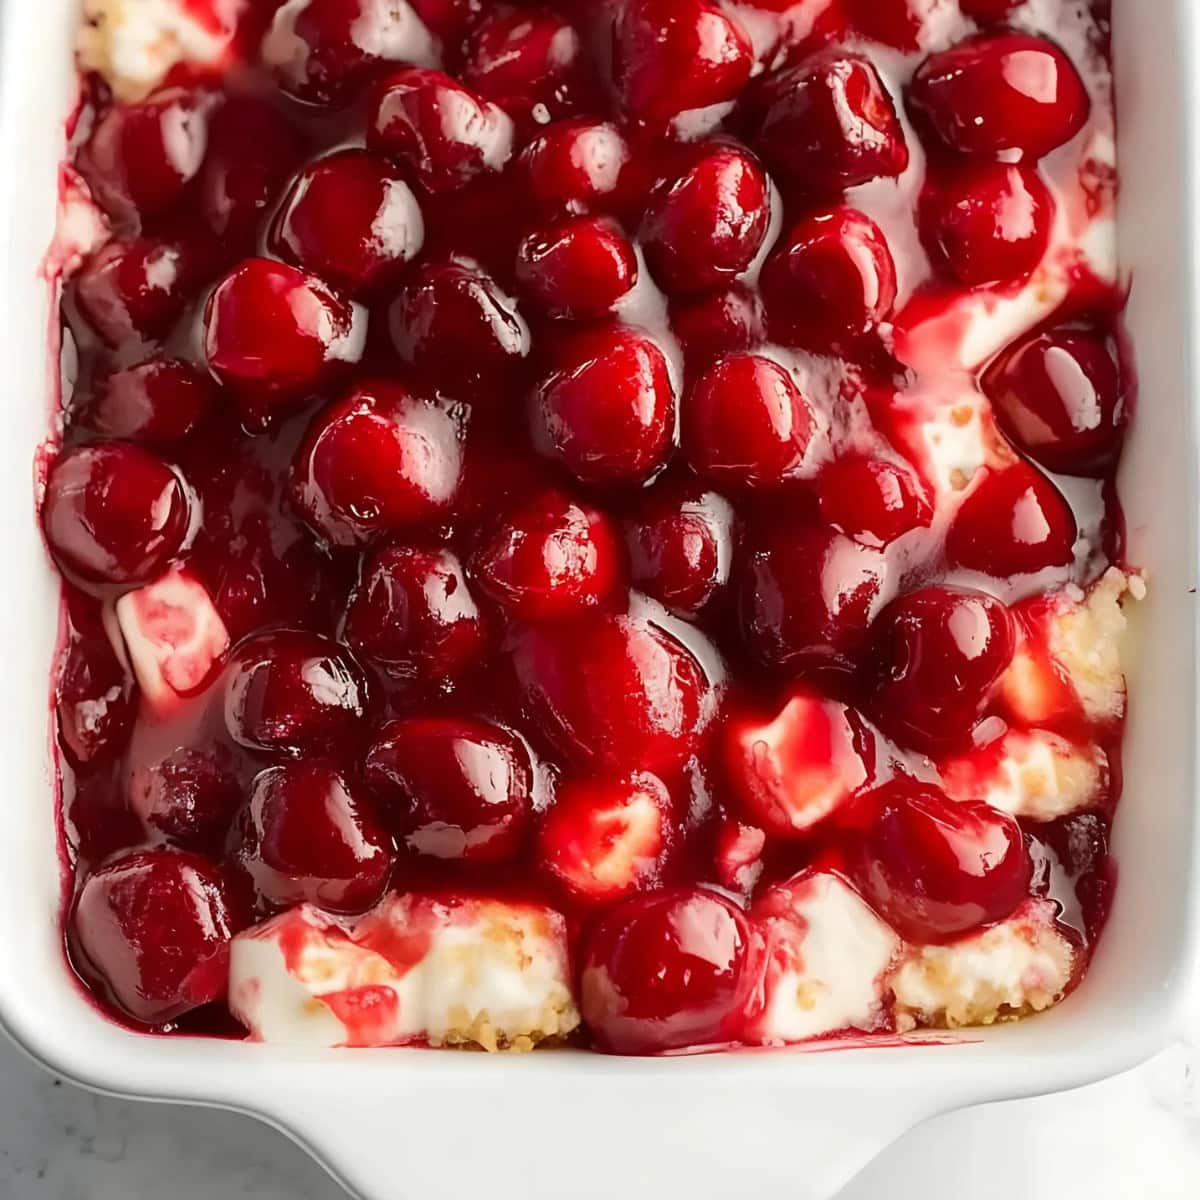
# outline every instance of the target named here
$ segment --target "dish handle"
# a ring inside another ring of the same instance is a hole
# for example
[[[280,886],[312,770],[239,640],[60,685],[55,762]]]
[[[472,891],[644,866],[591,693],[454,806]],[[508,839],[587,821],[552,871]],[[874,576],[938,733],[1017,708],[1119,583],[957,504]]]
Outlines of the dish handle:
[[[325,1097],[310,1105],[296,1105],[278,1124],[311,1152],[360,1200],[461,1200],[465,1196],[493,1196],[500,1200],[660,1200],[664,1197],[723,1200],[751,1193],[797,1200],[828,1200],[887,1145],[935,1111],[935,1102],[891,1093],[840,1090],[819,1096],[798,1094],[795,1082],[764,1085],[746,1105],[742,1088],[722,1102],[718,1088],[657,1079],[644,1088],[626,1078],[621,1087],[583,1070],[562,1081],[540,1077],[533,1086],[481,1085],[477,1078],[460,1090],[421,1086],[383,1103],[378,1092],[358,1103]]]

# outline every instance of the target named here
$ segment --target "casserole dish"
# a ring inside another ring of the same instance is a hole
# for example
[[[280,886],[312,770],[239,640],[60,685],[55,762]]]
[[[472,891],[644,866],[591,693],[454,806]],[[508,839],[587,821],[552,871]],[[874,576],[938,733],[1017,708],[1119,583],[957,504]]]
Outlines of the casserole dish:
[[[1136,17],[1132,0],[1116,5],[1116,62],[1121,109],[1123,266],[1135,279],[1128,321],[1140,355],[1142,405],[1123,475],[1131,557],[1154,580],[1134,680],[1127,766],[1129,799],[1120,812],[1113,843],[1123,877],[1110,927],[1085,984],[1061,1009],[1026,1024],[937,1039],[938,1045],[869,1046],[836,1053],[736,1054],[613,1062],[565,1051],[524,1060],[423,1054],[418,1051],[309,1052],[197,1039],[150,1040],[110,1024],[84,1000],[65,969],[58,934],[59,884],[51,815],[52,774],[43,704],[55,636],[56,589],[37,534],[28,464],[44,432],[57,367],[41,352],[54,321],[41,261],[52,235],[54,186],[74,80],[70,51],[77,5],[63,1],[5,9],[2,140],[7,162],[21,166],[5,183],[2,217],[8,275],[0,302],[12,382],[4,477],[6,559],[20,580],[2,636],[14,707],[4,726],[13,799],[4,843],[0,929],[10,966],[0,979],[0,1018],[20,1043],[58,1072],[100,1090],[236,1108],[272,1122],[312,1148],[347,1185],[367,1196],[456,1196],[496,1178],[530,1195],[655,1195],[666,1185],[713,1197],[748,1181],[800,1196],[828,1196],[881,1145],[921,1118],[955,1106],[1069,1087],[1125,1068],[1152,1053],[1173,1034],[1192,969],[1195,935],[1194,690],[1195,432],[1190,406],[1194,371],[1189,338],[1195,298],[1189,267],[1194,220],[1195,102],[1185,70],[1198,43],[1194,15],[1182,1],[1159,6],[1156,24]]]

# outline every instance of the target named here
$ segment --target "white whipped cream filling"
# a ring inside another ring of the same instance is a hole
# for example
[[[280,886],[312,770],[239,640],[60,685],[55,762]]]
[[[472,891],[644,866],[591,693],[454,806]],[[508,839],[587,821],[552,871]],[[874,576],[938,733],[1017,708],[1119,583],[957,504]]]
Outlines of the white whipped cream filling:
[[[214,68],[220,65],[228,50],[245,0],[209,0],[205,20],[199,19],[196,5],[185,5],[176,0],[84,0],[78,50],[81,68],[102,74],[119,100],[138,100],[154,90],[178,62]]]
[[[895,995],[897,1027],[903,1030],[919,1025],[956,1026],[990,1024],[999,1018],[1047,1008],[1059,1000],[1069,985],[1075,963],[1075,950],[1055,925],[1056,905],[1050,900],[1030,899],[1010,919],[951,944],[916,947],[894,973],[890,982]]]
[[[396,894],[361,918],[334,918],[308,905],[297,907],[236,936],[231,949],[230,1009],[256,1040],[306,1046],[383,1045],[423,1040],[436,1044],[472,1043],[491,1050],[504,1046],[521,1049],[573,1029],[580,1021],[569,986],[565,921],[551,909],[486,900],[442,901]]]
[[[754,1039],[763,1042],[794,1042],[847,1029],[870,1031],[885,1024],[886,972],[902,945],[897,935],[877,916],[853,888],[835,873],[807,872],[769,890],[755,906],[754,913],[767,935],[766,1006]]]

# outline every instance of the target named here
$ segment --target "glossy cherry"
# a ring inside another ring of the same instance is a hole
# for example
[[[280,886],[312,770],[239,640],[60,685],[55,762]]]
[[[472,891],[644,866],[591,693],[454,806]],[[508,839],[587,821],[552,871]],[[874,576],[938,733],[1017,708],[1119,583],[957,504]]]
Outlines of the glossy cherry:
[[[560,352],[557,366],[536,389],[532,402],[531,424],[535,445],[585,483],[639,483],[657,471],[667,460],[674,427],[674,394],[663,352],[649,336],[634,328],[613,326],[575,335]]]
[[[920,204],[921,235],[930,253],[959,283],[972,287],[1023,281],[1039,264],[1048,248],[1054,213],[1054,198],[1036,169],[1027,166],[989,163],[961,167],[942,174],[923,191]]]
[[[683,174],[659,188],[652,197],[640,230],[649,266],[656,280],[669,292],[681,294],[710,290],[733,280],[751,265],[764,241],[770,220],[769,184],[760,165],[749,152],[731,145],[717,145],[694,161]]]
[[[48,475],[42,509],[43,529],[52,554],[62,568],[88,590],[142,582],[153,576],[180,550],[190,524],[190,501],[182,477],[160,458],[129,443],[115,442],[76,448],[61,454]]]
[[[557,490],[542,492],[507,516],[473,557],[472,572],[481,587],[511,614],[524,620],[545,620],[577,615],[610,599],[624,581],[624,554],[616,528],[608,515]]]
[[[892,602],[879,616],[872,630],[872,667],[877,679],[873,710],[879,722],[899,741],[927,754],[966,748],[975,724],[1012,658],[1016,637],[1014,621],[1004,604],[983,592],[942,586],[930,586],[909,593]]]
[[[932,521],[933,509],[922,483],[914,471],[892,460],[850,455],[836,460],[824,468],[820,477],[820,506],[823,519],[866,545],[884,546],[914,529],[928,527]]]
[[[716,696],[705,669],[691,650],[666,630],[644,616],[604,614],[553,626],[537,626],[521,632],[512,642],[511,655],[522,696],[559,752],[580,766],[650,770],[679,765],[696,749],[713,713]]]
[[[103,341],[113,348],[133,339],[155,341],[164,338],[182,315],[203,275],[202,249],[189,241],[135,238],[111,240],[86,262],[75,281],[75,300],[82,315]]]
[[[368,103],[367,146],[395,160],[426,191],[434,194],[454,192],[473,181],[503,169],[513,153],[514,132],[511,118],[498,106],[482,98],[438,70],[408,69],[384,77],[374,86]]]
[[[308,759],[268,768],[255,777],[248,801],[236,822],[232,858],[236,868],[248,878],[260,903],[274,908],[308,902],[336,912],[361,912],[380,899],[392,868],[392,842],[368,805],[353,792],[345,776],[329,763]]]
[[[695,617],[728,584],[734,552],[734,510],[727,500],[700,485],[668,485],[655,488],[641,504],[638,517],[627,524],[626,535],[634,585],[681,617]]]
[[[145,217],[159,213],[177,200],[202,168],[208,141],[208,121],[214,98],[203,91],[169,86],[139,102],[112,106],[101,116],[79,158],[80,168],[97,198],[113,216],[124,220],[136,214]]]
[[[1064,327],[1026,337],[1005,351],[986,371],[982,383],[1002,429],[1018,448],[1050,470],[1075,475],[1095,475],[1109,465],[1119,449],[1127,416],[1126,390],[1121,368],[1110,341],[1091,329]]]
[[[214,406],[217,391],[210,377],[191,363],[181,359],[157,355],[106,374],[96,381],[84,417],[87,424],[106,436],[164,444],[178,441],[193,432]]]
[[[558,787],[554,804],[543,818],[538,834],[538,859],[551,876],[577,900],[587,903],[608,903],[657,883],[660,865],[670,846],[673,832],[673,818],[670,793],[661,780],[645,771],[628,775],[567,781]]]
[[[461,75],[464,83],[503,108],[517,120],[541,125],[595,103],[598,89],[584,44],[575,26],[548,8],[533,6],[509,7],[500,5],[487,13],[471,34]]]
[[[873,39],[902,50],[917,50],[926,19],[942,5],[942,0],[846,0],[846,8],[855,29]]]
[[[520,847],[530,823],[534,778],[529,753],[519,738],[495,724],[474,718],[414,717],[391,722],[380,731],[365,760],[365,779],[383,806],[385,816],[400,842],[416,853],[436,859],[492,862],[509,857]]]
[[[343,629],[344,640],[359,654],[397,677],[436,680],[455,676],[479,660],[487,645],[487,626],[468,585],[457,557],[447,549],[428,549],[400,544],[384,545],[367,560],[347,606]]]
[[[401,359],[432,385],[458,399],[458,394],[487,399],[504,393],[504,387],[530,351],[530,334],[515,302],[478,263],[467,259],[450,259],[430,262],[413,273],[389,310],[388,319],[392,342]]]
[[[637,280],[638,260],[632,244],[615,224],[603,218],[579,215],[533,231],[520,244],[516,265],[516,277],[522,293],[538,309],[550,316],[579,320],[598,319],[610,312],[615,304],[632,289]]]
[[[578,118],[554,122],[525,146],[520,155],[519,164],[530,197],[539,208],[550,214],[607,211],[616,204],[621,194],[621,183],[632,153],[623,134],[614,123]]]
[[[873,819],[865,831],[853,867],[856,882],[869,902],[904,937],[916,943],[948,941],[975,928],[1007,918],[1028,894],[1032,865],[1019,827],[1011,817],[979,801],[951,801],[935,786],[901,779],[874,791],[867,801],[875,806]]]
[[[739,622],[743,640],[752,657],[769,670],[793,673],[800,669],[842,673],[852,671],[864,655],[870,623],[882,605],[890,575],[887,558],[878,550],[855,541],[822,522],[782,525],[758,538],[739,569]]]
[[[347,100],[355,88],[387,62],[419,62],[432,60],[435,48],[429,33],[410,4],[383,0],[288,0],[276,9],[271,27],[264,39],[261,54],[281,89],[303,102],[325,104]]]
[[[1068,502],[1050,480],[1036,468],[1021,460],[1009,466],[977,472],[948,532],[945,552],[949,563],[1003,578],[1070,564],[1078,531],[1075,519]]]
[[[725,898],[700,889],[673,889],[631,898],[605,916],[586,942],[581,980],[581,1009],[599,1049],[618,1054],[648,1054],[676,1048],[736,1040],[755,997],[761,963],[761,947],[744,914]]]
[[[1010,31],[971,38],[925,60],[909,85],[908,104],[913,117],[951,149],[966,155],[989,158],[1008,152],[1018,152],[1024,159],[1035,160],[1075,136],[1087,120],[1091,103],[1080,75],[1065,52],[1046,38]]]
[[[771,170],[793,187],[807,193],[835,193],[879,177],[899,176],[908,164],[909,152],[893,101],[870,59],[854,53],[820,57],[765,77],[757,84],[749,109],[751,143]]]
[[[271,252],[352,295],[372,290],[396,279],[403,266],[420,252],[424,236],[424,223],[420,208],[409,187],[388,164],[365,150],[342,150],[309,164],[292,183],[276,215],[266,238]]]
[[[143,850],[107,861],[86,878],[71,915],[71,936],[87,971],[97,974],[114,1001],[132,1019],[148,1025],[162,1025],[198,1007],[224,998],[228,977],[229,940],[240,924],[231,908],[220,872],[211,862],[197,855],[171,850]]]
[[[217,853],[221,851],[232,820],[244,797],[232,755],[226,744],[215,743],[203,749],[180,745],[161,758],[140,762],[131,769],[128,782],[129,808],[138,816],[147,837],[201,852]]]
[[[964,14],[981,23],[1002,21],[1024,0],[960,0],[960,8]]]
[[[301,756],[323,751],[346,753],[356,744],[370,704],[367,676],[343,647],[324,637],[295,629],[264,632],[242,642],[228,667],[223,682],[224,717],[229,734],[238,744],[249,749]]]
[[[275,106],[259,98],[241,96],[227,99],[211,120],[208,149],[200,177],[201,205],[207,227],[236,253],[252,253],[260,222],[268,214],[286,182],[305,157],[305,139]]]
[[[744,714],[726,723],[724,738],[726,775],[747,819],[774,837],[800,838],[847,805],[870,778],[875,765],[874,735],[859,714],[845,705],[802,690],[790,696],[778,710],[764,715]]]
[[[700,295],[673,298],[669,309],[671,326],[682,347],[688,372],[693,377],[700,374],[722,356],[749,350],[765,340],[765,324],[759,290],[733,283],[729,288]]]
[[[755,489],[776,487],[798,477],[803,472],[809,448],[817,431],[814,412],[787,369],[772,360],[756,354],[733,354],[718,360],[697,382],[683,408],[682,435],[684,453],[695,470],[718,485]]]
[[[113,759],[128,741],[136,713],[136,693],[132,676],[115,654],[107,638],[73,639],[63,654],[56,690],[56,715],[59,740],[72,763],[81,767]]]
[[[669,121],[679,113],[733,100],[749,78],[754,60],[750,41],[733,17],[706,0],[628,0],[615,19],[613,37],[613,78],[624,109],[634,119],[656,125]]]
[[[890,315],[897,295],[896,269],[886,238],[875,223],[856,209],[844,206],[810,212],[795,223],[780,239],[765,262],[760,282],[771,336],[784,344],[822,351],[869,332]]]
[[[315,277],[289,265],[262,258],[245,259],[219,283],[209,299],[204,313],[204,346],[209,367],[218,380],[230,388],[248,428],[262,430],[301,393],[318,383],[334,363],[356,361],[362,350],[363,316]]]
[[[315,531],[336,545],[360,544],[381,531],[417,526],[444,514],[456,495],[463,469],[459,425],[450,405],[420,398],[398,383],[380,378],[366,380],[315,416],[291,465],[290,495],[295,508]]]

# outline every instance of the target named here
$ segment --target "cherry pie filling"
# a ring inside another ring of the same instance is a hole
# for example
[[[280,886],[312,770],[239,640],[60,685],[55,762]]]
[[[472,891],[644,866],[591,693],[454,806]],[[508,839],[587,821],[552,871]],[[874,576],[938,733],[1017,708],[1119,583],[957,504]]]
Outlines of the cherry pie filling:
[[[898,1032],[1022,1016],[1060,1001],[1083,974],[1112,897],[1108,826],[1120,789],[1122,604],[1145,586],[1125,565],[1114,471],[1133,399],[1112,250],[1116,173],[1106,6],[983,0],[567,0],[542,4],[459,0],[88,0],[82,97],[62,178],[62,433],[41,485],[41,526],[64,585],[66,629],[54,690],[69,889],[64,938],[72,965],[110,1014],[142,1028],[333,1045],[460,1044],[520,1048],[561,1040],[624,1054]],[[128,11],[162,36],[139,48]]]

